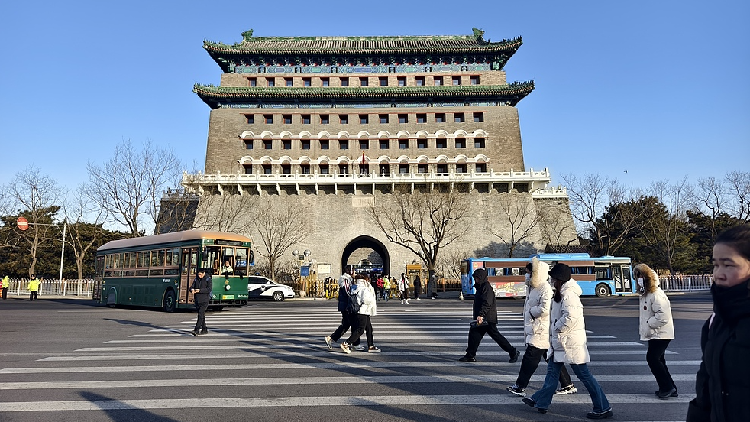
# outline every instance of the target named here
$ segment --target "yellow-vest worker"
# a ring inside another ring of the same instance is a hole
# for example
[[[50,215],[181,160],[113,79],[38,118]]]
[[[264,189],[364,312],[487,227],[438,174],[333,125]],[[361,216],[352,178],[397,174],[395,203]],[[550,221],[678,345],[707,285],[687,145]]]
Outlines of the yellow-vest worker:
[[[10,277],[6,276],[2,279],[2,288],[8,288],[9,286],[9,278]]]
[[[30,280],[28,285],[28,289],[30,292],[34,291],[38,291],[41,283],[41,281],[37,278]]]

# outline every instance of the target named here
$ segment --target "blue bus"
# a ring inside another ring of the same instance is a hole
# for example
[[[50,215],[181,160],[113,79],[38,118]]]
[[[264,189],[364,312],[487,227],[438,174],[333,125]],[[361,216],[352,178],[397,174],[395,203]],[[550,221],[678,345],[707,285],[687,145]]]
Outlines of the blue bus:
[[[461,277],[462,291],[464,295],[473,295],[475,292],[471,275],[477,268],[485,268],[488,272],[488,280],[491,284],[497,297],[524,297],[526,293],[525,280],[526,264],[536,257],[552,266],[556,263],[563,263],[571,267],[572,276],[583,290],[583,295],[598,296],[622,295],[636,293],[636,286],[632,279],[632,266],[631,259],[626,257],[603,256],[595,258],[586,253],[562,253],[558,254],[537,254],[527,258],[468,258],[461,263]]]

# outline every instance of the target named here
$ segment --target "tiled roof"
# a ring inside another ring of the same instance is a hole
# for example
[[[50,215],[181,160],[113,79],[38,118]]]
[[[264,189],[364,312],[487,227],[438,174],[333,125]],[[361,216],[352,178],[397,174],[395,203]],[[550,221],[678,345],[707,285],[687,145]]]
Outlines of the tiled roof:
[[[304,100],[327,99],[339,99],[356,100],[424,98],[438,99],[475,97],[502,97],[513,98],[516,102],[530,93],[534,88],[534,82],[516,82],[506,85],[429,86],[409,87],[226,87],[195,84],[193,90],[209,105],[215,102],[267,99],[289,99]]]
[[[205,41],[203,46],[212,56],[217,55],[270,54],[274,55],[295,54],[402,54],[471,53],[503,52],[514,53],[522,43],[521,37],[497,42],[485,41],[482,37],[483,31],[475,30],[475,35],[425,36],[384,36],[362,37],[253,37],[244,33],[244,41],[230,45],[216,42]]]

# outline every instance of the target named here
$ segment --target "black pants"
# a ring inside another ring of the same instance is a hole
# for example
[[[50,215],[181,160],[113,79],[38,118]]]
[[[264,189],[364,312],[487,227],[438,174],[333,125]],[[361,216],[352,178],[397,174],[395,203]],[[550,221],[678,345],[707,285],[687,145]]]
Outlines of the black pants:
[[[666,392],[675,387],[674,382],[668,370],[664,356],[671,339],[653,339],[648,341],[648,348],[646,358],[649,367],[652,373],[655,377],[660,391]]]
[[[366,335],[368,347],[374,345],[373,340],[372,327],[370,317],[369,315],[359,314],[354,314],[353,320],[356,319],[356,329],[353,323],[352,326],[352,333],[346,342],[351,345],[358,345],[360,342],[360,336],[366,332]]]
[[[31,291],[30,294],[30,300],[37,300],[38,298],[38,291]]]
[[[207,327],[205,321],[205,314],[209,304],[209,302],[196,302],[195,305],[198,311],[198,315],[194,331],[207,330]]]
[[[516,386],[523,388],[527,387],[530,379],[536,370],[543,356],[546,360],[546,354],[547,350],[538,348],[531,345],[527,345],[522,361],[518,377],[516,381]],[[565,367],[566,366],[561,366],[559,381],[561,387],[566,387],[572,384],[571,378]]]
[[[500,334],[495,323],[490,323],[488,322],[481,325],[471,326],[469,333],[468,344],[466,351],[466,356],[471,357],[475,357],[476,353],[481,341],[485,334],[489,334],[492,339],[506,352],[512,357],[516,350],[501,333]]]
[[[351,313],[345,311],[341,312],[342,318],[341,323],[337,329],[331,334],[331,338],[333,342],[338,342],[341,337],[350,329],[353,318]]]
[[[8,299],[7,298],[8,287],[4,287],[3,289],[2,287],[2,299],[4,300]]]

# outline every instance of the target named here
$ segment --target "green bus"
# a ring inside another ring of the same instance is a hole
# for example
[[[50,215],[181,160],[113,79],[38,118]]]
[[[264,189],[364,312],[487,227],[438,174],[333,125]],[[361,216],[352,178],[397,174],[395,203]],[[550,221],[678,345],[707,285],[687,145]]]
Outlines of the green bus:
[[[109,306],[126,305],[150,307],[160,307],[166,312],[172,312],[179,308],[194,308],[194,299],[189,288],[199,268],[203,268],[212,278],[213,285],[209,307],[217,310],[227,306],[246,306],[248,297],[247,280],[248,270],[254,263],[251,239],[237,234],[196,230],[178,232],[112,241],[97,248],[95,267],[96,272],[93,299]]]

